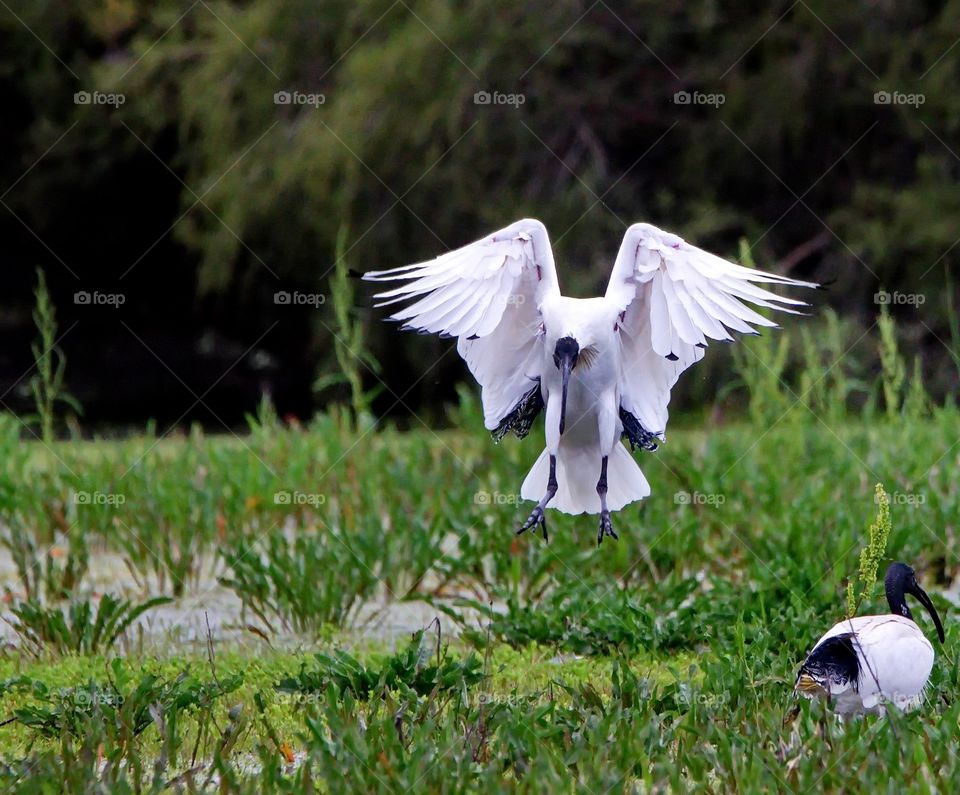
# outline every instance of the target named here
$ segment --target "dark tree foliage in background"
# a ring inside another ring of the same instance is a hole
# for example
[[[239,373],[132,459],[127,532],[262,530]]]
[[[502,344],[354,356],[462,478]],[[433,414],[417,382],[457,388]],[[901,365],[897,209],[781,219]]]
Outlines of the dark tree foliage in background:
[[[344,254],[354,270],[400,265],[436,255],[525,215],[539,217],[551,229],[564,289],[580,296],[602,289],[624,227],[637,220],[649,220],[729,257],[746,238],[758,266],[833,283],[818,297],[851,323],[851,339],[875,322],[878,289],[925,296],[924,306],[892,305],[910,353],[920,353],[934,394],[950,390],[946,285],[958,252],[960,128],[960,3],[830,2],[441,2],[437,0],[255,0],[237,3],[106,0],[94,3],[22,2],[0,10],[0,97],[3,109],[0,220],[12,280],[6,323],[18,344],[38,263],[65,301],[86,285],[118,285],[130,298],[115,317],[63,309],[64,327],[78,317],[77,340],[100,340],[96,358],[68,350],[80,402],[103,401],[108,420],[135,391],[113,390],[117,368],[102,365],[103,353],[166,375],[151,350],[200,392],[240,356],[243,362],[210,395],[233,416],[255,404],[258,391],[267,387],[292,411],[309,411],[312,376],[337,368],[332,341],[333,307],[288,309],[273,302],[278,290],[327,294],[339,229],[351,230]],[[397,400],[417,410],[450,398],[465,370],[447,341],[396,335],[394,326],[374,322],[367,291],[358,285],[358,311],[369,317],[372,354],[383,363],[383,411]],[[715,393],[730,360],[718,353],[683,388],[683,399]],[[74,104],[78,91],[123,93],[120,107]],[[143,375],[143,412],[156,415],[155,384]],[[477,104],[482,91],[517,96],[511,103]],[[278,91],[313,96],[311,104],[277,102]],[[0,356],[12,372],[17,355],[5,344]]]

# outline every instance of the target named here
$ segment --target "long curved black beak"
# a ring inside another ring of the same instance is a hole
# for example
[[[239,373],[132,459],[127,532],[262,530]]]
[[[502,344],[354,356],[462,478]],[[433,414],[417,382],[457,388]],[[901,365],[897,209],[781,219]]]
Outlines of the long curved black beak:
[[[559,429],[561,436],[564,432],[568,389],[570,376],[577,362],[579,354],[579,344],[571,337],[564,337],[557,341],[554,356],[554,361],[561,373],[561,409]]]
[[[942,624],[939,616],[929,596],[917,584],[910,588],[910,592],[925,608],[930,615],[934,622],[940,642],[942,643],[946,640]]]
[[[561,361],[561,377],[562,381],[561,396],[561,410],[559,430],[561,435],[564,433],[567,398],[569,380],[573,367],[572,359],[564,357]]]

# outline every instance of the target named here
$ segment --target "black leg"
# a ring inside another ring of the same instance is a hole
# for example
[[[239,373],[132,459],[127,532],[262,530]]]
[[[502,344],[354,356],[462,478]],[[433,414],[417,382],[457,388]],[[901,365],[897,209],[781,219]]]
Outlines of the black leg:
[[[613,528],[609,510],[607,508],[606,498],[607,490],[607,471],[608,457],[604,456],[601,460],[601,473],[596,487],[601,503],[601,510],[599,527],[597,539],[598,545],[600,545],[604,536],[608,536],[616,540],[618,537]]]
[[[544,540],[548,541],[548,533],[544,510],[546,506],[555,495],[558,488],[558,483],[556,477],[556,456],[550,455],[550,468],[546,493],[523,524],[516,532],[516,534],[522,534],[527,530],[539,524],[541,527]]]

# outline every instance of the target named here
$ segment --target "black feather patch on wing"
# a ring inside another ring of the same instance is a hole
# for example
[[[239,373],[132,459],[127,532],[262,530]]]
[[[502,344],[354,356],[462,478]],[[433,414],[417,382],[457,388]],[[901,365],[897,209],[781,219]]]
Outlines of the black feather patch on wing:
[[[841,685],[851,682],[856,686],[860,672],[860,665],[855,646],[855,638],[853,633],[845,633],[827,639],[813,650],[801,667],[798,676],[806,674],[825,687],[829,683]]]
[[[623,428],[621,438],[627,438],[633,451],[638,447],[648,451],[656,451],[661,440],[659,434],[648,431],[642,426],[637,418],[621,406],[619,410],[620,417]]]
[[[543,409],[544,405],[540,388],[540,381],[538,377],[534,387],[524,395],[512,410],[505,416],[501,420],[497,427],[491,432],[494,439],[497,443],[509,432],[514,433],[519,439],[523,439],[529,432],[535,419]]]

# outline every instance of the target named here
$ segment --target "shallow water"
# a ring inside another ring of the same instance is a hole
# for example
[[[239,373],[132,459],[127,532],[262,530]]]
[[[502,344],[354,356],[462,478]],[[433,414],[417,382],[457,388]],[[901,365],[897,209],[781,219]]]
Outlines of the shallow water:
[[[208,643],[208,634],[217,645],[263,645],[266,641],[246,626],[259,623],[243,606],[236,593],[217,582],[216,562],[212,559],[200,565],[201,575],[182,597],[171,603],[153,608],[138,619],[127,633],[139,644],[154,651],[183,651],[185,647],[201,648]],[[426,602],[377,599],[362,605],[355,613],[355,618],[337,639],[352,645],[374,644],[391,648],[414,632],[438,619],[444,637],[458,636],[461,626]],[[137,582],[125,564],[123,556],[115,553],[101,552],[90,556],[90,568],[84,579],[85,593],[95,600],[108,593],[134,600],[141,600],[164,593],[154,584]],[[0,581],[17,599],[24,596],[9,549],[0,549]],[[268,636],[270,645],[280,648],[308,650],[317,645],[315,640],[278,628]],[[17,647],[21,640],[11,623],[17,621],[7,609],[0,613],[0,645]]]

